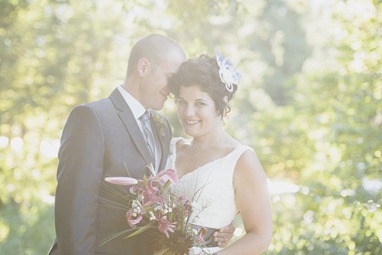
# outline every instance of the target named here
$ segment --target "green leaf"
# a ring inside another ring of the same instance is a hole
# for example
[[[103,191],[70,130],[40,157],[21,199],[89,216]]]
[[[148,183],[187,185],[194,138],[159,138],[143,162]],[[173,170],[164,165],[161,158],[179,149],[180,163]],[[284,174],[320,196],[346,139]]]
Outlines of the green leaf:
[[[124,238],[125,239],[138,235],[146,231],[151,228],[154,228],[153,224],[148,224],[150,225],[147,225],[140,227],[135,231],[131,234]]]

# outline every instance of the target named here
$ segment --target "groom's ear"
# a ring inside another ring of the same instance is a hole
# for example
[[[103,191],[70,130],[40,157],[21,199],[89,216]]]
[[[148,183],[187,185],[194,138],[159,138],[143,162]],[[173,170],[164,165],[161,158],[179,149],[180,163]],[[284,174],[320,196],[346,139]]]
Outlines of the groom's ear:
[[[145,76],[146,76],[149,71],[151,66],[149,60],[146,58],[140,58],[137,64],[137,71],[139,75],[141,78]]]

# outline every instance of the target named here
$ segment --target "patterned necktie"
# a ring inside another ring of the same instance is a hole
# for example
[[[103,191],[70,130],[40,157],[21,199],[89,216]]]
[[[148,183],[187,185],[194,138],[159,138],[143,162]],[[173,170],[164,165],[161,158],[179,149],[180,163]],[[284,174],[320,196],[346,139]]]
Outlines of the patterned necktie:
[[[146,111],[145,112],[140,118],[139,118],[142,124],[142,130],[146,140],[147,145],[150,151],[154,161],[153,165],[155,169],[155,141],[151,130],[150,121],[150,112]]]

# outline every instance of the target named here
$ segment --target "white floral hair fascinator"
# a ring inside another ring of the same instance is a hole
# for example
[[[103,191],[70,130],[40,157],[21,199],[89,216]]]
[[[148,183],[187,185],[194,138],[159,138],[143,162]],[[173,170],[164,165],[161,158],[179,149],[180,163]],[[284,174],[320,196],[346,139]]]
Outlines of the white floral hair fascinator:
[[[216,60],[219,67],[219,75],[221,80],[225,85],[226,89],[230,92],[233,92],[233,86],[234,84],[238,85],[240,81],[241,76],[240,75],[234,68],[228,59],[223,56],[219,54],[216,54]]]

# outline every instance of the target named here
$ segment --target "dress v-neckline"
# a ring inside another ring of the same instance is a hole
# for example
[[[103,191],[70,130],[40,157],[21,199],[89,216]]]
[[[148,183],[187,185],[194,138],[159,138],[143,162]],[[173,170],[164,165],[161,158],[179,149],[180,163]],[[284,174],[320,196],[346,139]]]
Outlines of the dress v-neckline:
[[[201,169],[209,165],[214,164],[226,158],[232,154],[237,150],[241,147],[240,146],[236,146],[233,150],[224,156],[211,161],[204,164],[195,168],[192,170],[186,173],[181,176],[178,175],[178,180],[180,180],[187,176],[197,172]],[[174,164],[176,170],[176,163],[177,159],[176,150],[175,153],[175,157]]]

